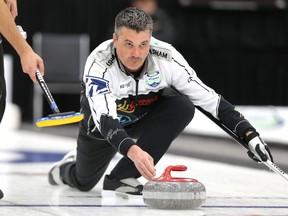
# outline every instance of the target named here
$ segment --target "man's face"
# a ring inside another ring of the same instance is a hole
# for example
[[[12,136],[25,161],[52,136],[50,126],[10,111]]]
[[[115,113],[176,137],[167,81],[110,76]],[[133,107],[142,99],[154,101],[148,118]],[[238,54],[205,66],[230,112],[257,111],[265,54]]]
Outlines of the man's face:
[[[118,38],[114,32],[113,36],[114,46],[116,50],[118,57],[128,72],[133,73],[133,72],[137,72],[142,66],[149,52],[150,46],[150,44],[151,34],[149,30],[142,31],[137,33],[137,32],[128,28],[124,27],[122,27],[119,34]]]

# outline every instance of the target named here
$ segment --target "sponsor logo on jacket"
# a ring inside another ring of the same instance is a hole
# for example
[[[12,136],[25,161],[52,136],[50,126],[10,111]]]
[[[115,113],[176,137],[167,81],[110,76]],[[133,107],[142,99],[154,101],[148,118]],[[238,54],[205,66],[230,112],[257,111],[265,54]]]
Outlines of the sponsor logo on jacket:
[[[152,87],[156,87],[161,83],[162,79],[161,73],[158,71],[151,73],[146,73],[145,76],[145,81],[147,85]]]
[[[136,104],[141,106],[146,106],[151,104],[159,99],[159,96],[157,95],[152,98],[142,99],[136,101],[138,102],[127,100],[120,101],[122,102],[117,105],[117,110],[120,111],[128,113],[133,113],[135,110]]]
[[[159,56],[157,57],[161,57],[167,59],[168,59],[168,54],[169,53],[158,50],[152,48],[151,50],[150,48],[150,54],[155,55]]]
[[[112,65],[114,62],[116,58],[117,57],[113,54],[112,54],[110,59],[106,62],[106,64],[108,67],[112,66]]]
[[[120,89],[129,88],[131,86],[132,82],[130,80],[129,82],[120,84]]]
[[[86,79],[87,87],[87,92],[90,98],[96,95],[108,93],[110,92],[109,83],[107,80],[96,77],[90,76],[86,76],[85,79]]]
[[[118,117],[121,125],[125,125],[131,122],[132,122],[132,120],[129,116],[118,114]]]

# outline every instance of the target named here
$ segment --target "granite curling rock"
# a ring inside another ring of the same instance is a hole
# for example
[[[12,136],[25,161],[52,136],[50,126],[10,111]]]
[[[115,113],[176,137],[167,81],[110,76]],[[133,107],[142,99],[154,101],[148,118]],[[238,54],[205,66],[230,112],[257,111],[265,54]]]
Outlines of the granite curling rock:
[[[144,202],[149,208],[162,209],[192,209],[199,208],[205,202],[206,196],[206,190],[204,185],[200,182],[195,179],[191,178],[175,178],[171,177],[171,171],[183,171],[187,170],[187,167],[183,165],[177,165],[175,166],[168,166],[160,177],[152,181],[147,182],[144,186],[143,191],[143,198]]]

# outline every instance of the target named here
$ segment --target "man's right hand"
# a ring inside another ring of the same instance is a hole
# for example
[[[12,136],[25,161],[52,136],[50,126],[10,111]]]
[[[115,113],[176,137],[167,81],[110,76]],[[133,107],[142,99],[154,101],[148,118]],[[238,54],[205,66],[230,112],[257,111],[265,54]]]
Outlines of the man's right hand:
[[[139,146],[135,145],[132,145],[128,151],[127,155],[134,163],[137,169],[143,177],[149,181],[153,180],[156,174],[156,171],[154,165],[154,161],[152,157],[146,152],[142,150]]]

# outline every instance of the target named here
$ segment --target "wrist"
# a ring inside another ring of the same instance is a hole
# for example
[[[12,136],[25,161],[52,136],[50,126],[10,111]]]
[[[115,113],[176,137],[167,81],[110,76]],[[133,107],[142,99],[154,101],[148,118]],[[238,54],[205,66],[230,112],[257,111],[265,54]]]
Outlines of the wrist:
[[[245,133],[244,140],[247,142],[245,143],[249,143],[251,140],[259,135],[256,131],[248,131]]]
[[[127,157],[133,161],[133,160],[138,153],[141,149],[140,147],[136,145],[132,145],[128,150],[127,155]]]
[[[25,40],[24,39],[23,43],[19,44],[19,46],[15,47],[16,52],[17,52],[20,57],[20,58],[24,58],[24,56],[31,53],[32,51],[33,53],[32,47],[31,49],[30,45],[27,44]]]

